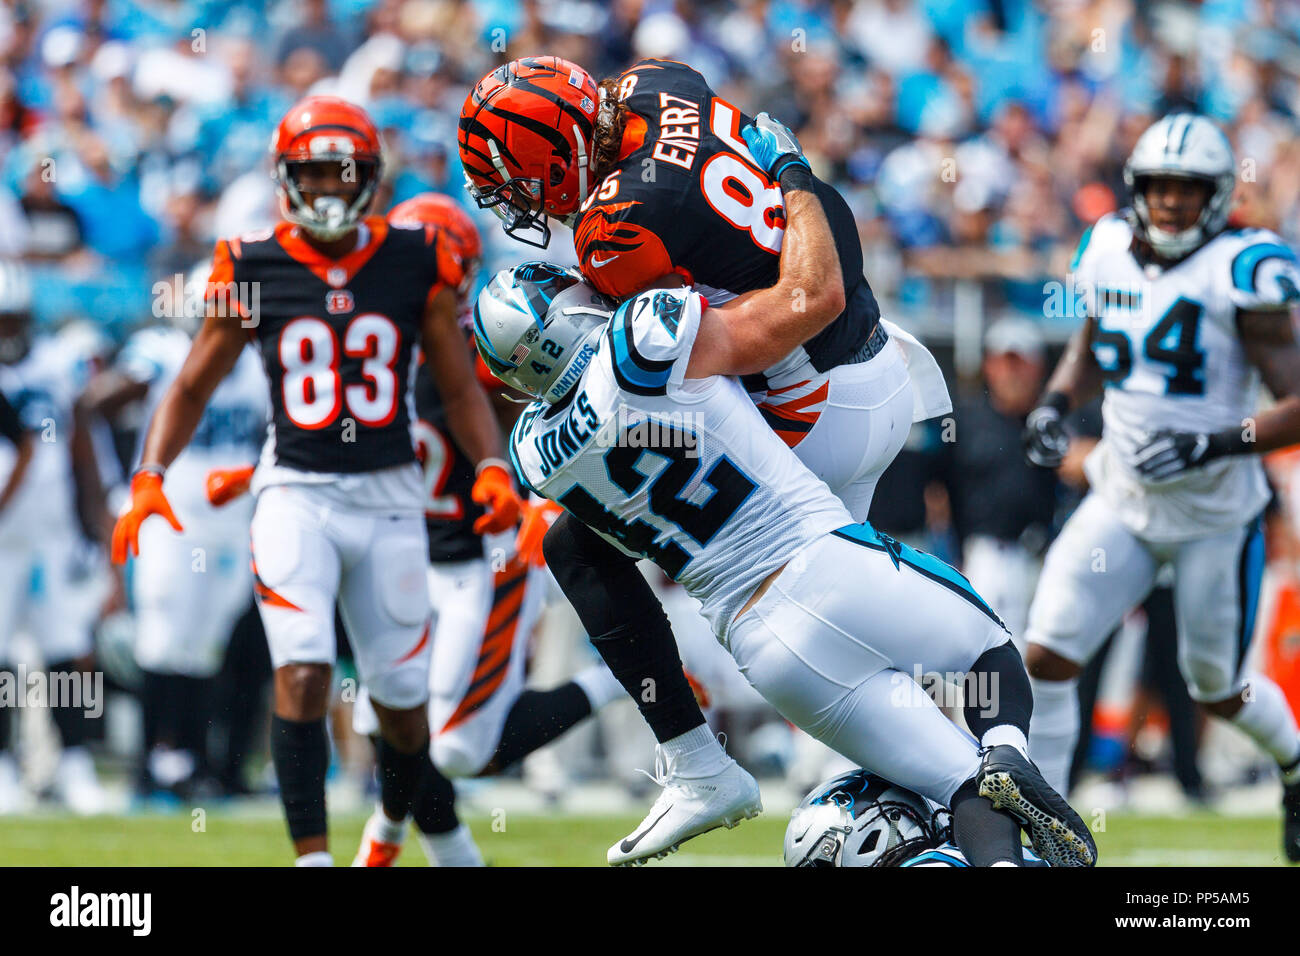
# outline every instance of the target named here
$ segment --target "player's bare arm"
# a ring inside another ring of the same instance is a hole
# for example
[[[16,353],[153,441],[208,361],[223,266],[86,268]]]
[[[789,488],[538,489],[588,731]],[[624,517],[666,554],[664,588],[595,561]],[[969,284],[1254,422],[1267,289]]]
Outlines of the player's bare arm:
[[[183,530],[162,491],[162,474],[192,438],[212,393],[233,368],[246,341],[244,329],[234,316],[214,306],[210,311],[179,373],[164,395],[149,425],[141,457],[141,465],[132,479],[132,506],[119,520],[113,529],[111,554],[115,563],[124,563],[128,550],[138,554],[138,530],[144,519],[155,514],[164,517],[177,532]]]
[[[1260,454],[1300,442],[1300,347],[1296,342],[1289,310],[1239,310],[1235,313],[1238,335],[1248,360],[1259,369],[1262,380],[1275,398],[1274,406],[1239,425],[1211,433],[1199,432],[1159,431],[1137,452],[1136,467],[1145,478],[1156,481],[1166,480],[1224,457],[1251,454]]]
[[[107,503],[89,425],[91,420],[79,406],[74,406],[71,453],[79,516],[86,532],[96,540],[103,541],[109,540],[114,521],[107,507]]]
[[[1071,337],[1061,358],[1049,379],[1039,406],[1029,414],[1022,438],[1026,457],[1031,463],[1041,467],[1056,468],[1060,466],[1069,450],[1070,440],[1064,430],[1062,420],[1065,415],[1085,404],[1101,392],[1103,385],[1102,371],[1092,351],[1092,343],[1096,330],[1096,318],[1089,316]]]
[[[1296,339],[1291,311],[1242,311],[1237,312],[1237,323],[1240,339],[1249,361],[1259,369],[1262,381],[1274,398],[1276,404],[1254,418],[1253,439],[1243,453],[1261,454],[1300,442],[1300,345]]]
[[[457,320],[457,299],[452,289],[444,288],[434,296],[426,312],[423,331],[423,349],[442,398],[452,436],[476,464],[477,478],[472,494],[475,501],[487,505],[488,512],[476,522],[474,531],[495,533],[513,527],[519,517],[521,506],[503,459],[504,448],[496,416],[486,393],[478,381]]]
[[[246,332],[234,316],[213,310],[208,315],[177,377],[165,393],[149,426],[142,452],[142,468],[169,466],[190,441],[213,392],[234,367],[247,340]]]
[[[784,193],[787,221],[780,259],[780,277],[776,286],[742,295],[720,307],[705,310],[687,371],[687,377],[703,377],[715,374],[743,375],[770,367],[828,325],[843,311],[845,300],[843,279],[830,227],[817,196],[807,189],[793,189]]]

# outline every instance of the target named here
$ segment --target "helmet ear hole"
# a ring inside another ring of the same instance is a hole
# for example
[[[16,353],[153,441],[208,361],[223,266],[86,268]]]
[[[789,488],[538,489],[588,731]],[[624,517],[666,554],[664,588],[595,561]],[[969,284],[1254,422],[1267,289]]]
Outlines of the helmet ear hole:
[[[549,181],[549,185],[553,188],[557,186],[563,181],[565,174],[565,168],[557,164],[553,164],[550,168]]]

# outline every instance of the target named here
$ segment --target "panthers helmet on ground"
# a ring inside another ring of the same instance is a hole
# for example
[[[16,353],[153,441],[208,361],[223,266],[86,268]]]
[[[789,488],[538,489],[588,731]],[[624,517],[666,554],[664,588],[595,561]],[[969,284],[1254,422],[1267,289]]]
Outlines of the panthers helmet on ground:
[[[784,839],[785,864],[790,867],[812,866],[879,867],[898,866],[903,861],[940,843],[941,839],[934,826],[934,808],[921,796],[864,770],[858,770],[834,778],[813,789],[793,812]]]
[[[1125,165],[1123,173],[1135,216],[1134,232],[1162,257],[1171,259],[1186,256],[1223,229],[1231,209],[1231,199],[1235,184],[1235,161],[1231,145],[1222,131],[1206,117],[1188,113],[1176,113],[1160,119],[1142,134]],[[1171,177],[1203,181],[1211,187],[1210,195],[1193,227],[1175,233],[1156,228],[1151,223],[1145,193],[1146,180],[1157,177]]]
[[[613,303],[583,281],[577,270],[543,262],[527,262],[498,273],[479,294],[472,314],[476,346],[486,366],[497,378],[533,398],[552,404],[565,396],[595,353],[596,340],[615,310]]]

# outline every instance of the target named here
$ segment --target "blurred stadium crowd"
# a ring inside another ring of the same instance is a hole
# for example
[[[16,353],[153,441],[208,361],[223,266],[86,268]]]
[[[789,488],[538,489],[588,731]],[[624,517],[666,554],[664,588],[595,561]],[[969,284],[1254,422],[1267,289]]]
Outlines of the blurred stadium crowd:
[[[1300,0],[920,0],[743,0],[736,2],[537,0],[21,0],[0,4],[0,259],[26,261],[33,277],[35,317],[48,330],[74,322],[101,333],[104,358],[133,330],[157,320],[155,285],[206,260],[215,238],[265,226],[277,217],[266,151],[271,132],[287,107],[307,93],[333,93],[365,105],[385,133],[388,166],[380,210],[429,189],[467,201],[454,149],[457,115],[470,84],[504,59],[543,51],[572,59],[602,78],[647,55],[685,60],[703,73],[722,97],[750,109],[765,108],[796,130],[818,174],[838,185],[854,207],[867,255],[866,274],[887,310],[942,345],[953,340],[959,287],[977,288],[986,355],[968,417],[979,430],[949,450],[936,429],[918,429],[871,516],[881,527],[964,563],[978,587],[995,589],[968,566],[982,554],[993,567],[1022,562],[1014,587],[1032,592],[1034,565],[1060,520],[1068,483],[1026,474],[1016,435],[1048,368],[1048,349],[1076,320],[1053,307],[1049,284],[1063,280],[1076,239],[1090,222],[1123,204],[1122,165],[1139,133],[1155,118],[1177,108],[1204,112],[1227,128],[1239,156],[1239,220],[1300,240]],[[487,247],[481,280],[531,255],[474,208]],[[1015,499],[1041,505],[983,525],[970,507],[988,487],[1016,488],[1033,485]],[[720,657],[711,680],[719,701],[755,709],[753,694]],[[798,761],[778,726],[754,737],[753,760]],[[686,604],[673,617],[709,655],[718,650]],[[995,465],[962,457],[963,449],[989,448]],[[624,770],[649,758],[645,743],[623,760]],[[562,237],[548,255],[572,259],[571,242]],[[559,658],[538,663],[543,678],[566,667]],[[226,709],[255,706],[244,687]],[[1201,797],[1199,777],[1181,780],[1190,796]]]
[[[729,2],[538,0],[396,0],[19,2],[0,4],[0,252],[42,264],[40,318],[54,323],[80,314],[116,328],[140,321],[153,279],[183,270],[208,252],[214,235],[237,232],[271,215],[264,148],[279,116],[301,94],[328,91],[367,105],[387,135],[394,202],[431,187],[460,195],[459,172],[447,157],[466,87],[501,58],[551,50],[606,76],[642,56],[669,56],[693,63],[731,102],[762,105],[796,129],[819,170],[850,194],[872,254],[868,272],[880,295],[919,308],[933,304],[948,277],[985,278],[990,304],[1042,314],[1045,280],[1062,276],[1074,238],[1122,195],[1121,165],[1138,133],[1155,117],[1179,107],[1200,110],[1227,126],[1242,161],[1242,217],[1294,239],[1300,198],[1300,149],[1292,137],[1300,99],[1300,4],[1283,0],[1083,0],[1035,3],[1028,0],[756,0]],[[518,257],[518,247],[495,245],[501,263]]]

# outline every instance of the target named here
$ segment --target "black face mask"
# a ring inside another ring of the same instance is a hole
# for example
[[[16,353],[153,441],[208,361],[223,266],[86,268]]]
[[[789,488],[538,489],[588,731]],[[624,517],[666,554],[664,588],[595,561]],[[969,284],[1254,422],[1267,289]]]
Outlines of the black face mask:
[[[470,192],[479,208],[490,210],[502,220],[505,233],[518,241],[539,248],[546,248],[549,244],[551,233],[547,216],[541,207],[536,209],[516,203],[512,198],[516,189],[525,193],[529,181],[522,178],[513,178],[485,193],[473,188]],[[538,238],[531,238],[532,234],[536,234]]]

